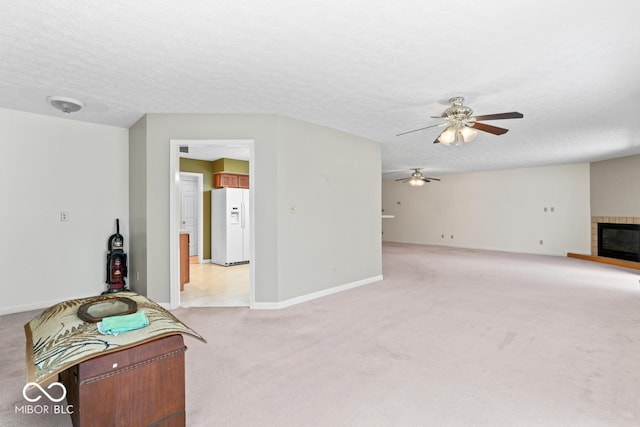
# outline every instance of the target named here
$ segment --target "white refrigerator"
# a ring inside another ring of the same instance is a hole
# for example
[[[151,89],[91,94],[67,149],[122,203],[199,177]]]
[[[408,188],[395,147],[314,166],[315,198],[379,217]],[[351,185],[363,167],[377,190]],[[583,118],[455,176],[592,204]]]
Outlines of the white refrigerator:
[[[211,229],[211,259],[213,263],[226,266],[250,262],[250,239],[249,190],[237,188],[221,188],[212,190]]]

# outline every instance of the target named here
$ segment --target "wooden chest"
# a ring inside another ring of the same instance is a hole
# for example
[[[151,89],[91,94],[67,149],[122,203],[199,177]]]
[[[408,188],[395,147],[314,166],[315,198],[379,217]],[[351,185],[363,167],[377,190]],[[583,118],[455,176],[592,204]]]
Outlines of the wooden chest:
[[[181,334],[161,338],[127,349],[93,358],[72,367],[60,374],[60,379],[67,389],[67,403],[73,406],[72,420],[74,427],[123,426],[129,427],[148,426],[176,427],[185,425],[185,389],[184,358],[185,348]]]

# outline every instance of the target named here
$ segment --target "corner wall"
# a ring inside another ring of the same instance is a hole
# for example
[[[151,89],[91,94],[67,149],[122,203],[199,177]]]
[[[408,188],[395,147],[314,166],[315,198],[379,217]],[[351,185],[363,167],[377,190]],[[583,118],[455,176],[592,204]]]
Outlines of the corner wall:
[[[635,155],[605,161],[595,162],[590,165],[591,183],[591,255],[597,256],[598,252],[597,224],[601,222],[635,224],[640,224],[640,191],[637,186],[640,181],[640,155]]]
[[[216,140],[254,139],[254,205],[256,302],[268,304],[302,296],[317,289],[379,276],[381,272],[380,215],[380,149],[377,143],[319,126],[274,115],[194,114],[148,114],[146,120],[146,201],[147,205],[146,232],[147,296],[159,303],[170,302],[169,257],[169,189],[172,183],[169,171],[170,139]],[[303,270],[297,263],[302,255],[301,250],[310,254],[306,261],[329,269],[330,281],[313,277],[315,270]],[[336,192],[328,191],[320,178],[305,187],[305,170],[335,173],[330,182]],[[321,208],[330,213],[331,217],[312,212],[290,217],[289,208],[292,201],[302,207]],[[340,243],[338,250],[346,256],[337,260],[327,245],[333,242]],[[352,165],[364,174],[356,178],[348,169]],[[337,219],[343,206],[346,220],[342,223]],[[363,165],[352,164],[362,153]],[[326,235],[336,236],[328,243]],[[363,203],[364,207],[356,208],[356,203]],[[349,234],[352,225],[355,234]]]
[[[97,295],[106,290],[106,256],[108,239],[116,230],[115,219],[120,218],[120,229],[124,237],[127,251],[131,238],[129,234],[128,171],[128,129],[99,125],[68,119],[0,109],[0,192],[3,198],[0,213],[0,232],[3,249],[0,263],[3,284],[0,288],[0,314],[43,308],[68,299]],[[69,212],[69,221],[61,221],[61,212]]]
[[[591,181],[590,185],[591,191],[591,216],[617,217],[640,217],[640,191],[638,187],[640,180],[640,154],[626,157],[592,163],[590,167]]]
[[[131,236],[129,244],[130,249],[129,258],[129,281],[131,289],[143,295],[147,295],[147,249],[145,243],[147,239],[147,192],[146,185],[147,165],[146,154],[147,150],[146,125],[146,116],[144,116],[130,128],[129,141],[129,184],[130,228]]]
[[[170,290],[169,211],[170,207],[169,196],[174,179],[169,174],[170,156],[170,140],[177,139],[210,140],[215,139],[255,139],[255,164],[256,185],[255,208],[260,213],[255,219],[254,224],[256,228],[256,253],[259,258],[255,266],[256,274],[260,276],[260,288],[256,290],[256,298],[268,301],[277,301],[277,256],[274,247],[277,237],[276,208],[273,199],[277,193],[275,178],[277,165],[274,115],[249,115],[181,114],[147,114],[146,119],[146,150],[145,154],[147,169],[145,180],[147,212],[146,219],[147,235],[144,244],[146,249],[147,281],[147,296],[158,303],[170,303]]]

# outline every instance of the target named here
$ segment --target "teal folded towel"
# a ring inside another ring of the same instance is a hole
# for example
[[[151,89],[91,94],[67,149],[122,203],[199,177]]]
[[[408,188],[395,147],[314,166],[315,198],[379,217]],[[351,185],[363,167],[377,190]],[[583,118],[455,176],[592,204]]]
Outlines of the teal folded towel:
[[[142,328],[149,325],[148,319],[144,311],[138,311],[138,312],[126,315],[105,317],[98,324],[99,333],[117,335],[125,332]]]

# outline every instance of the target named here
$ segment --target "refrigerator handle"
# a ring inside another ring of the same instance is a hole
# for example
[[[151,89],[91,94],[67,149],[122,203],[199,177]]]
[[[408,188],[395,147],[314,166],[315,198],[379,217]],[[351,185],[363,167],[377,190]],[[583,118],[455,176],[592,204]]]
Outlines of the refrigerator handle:
[[[245,210],[244,201],[241,201],[241,228],[245,229]]]

